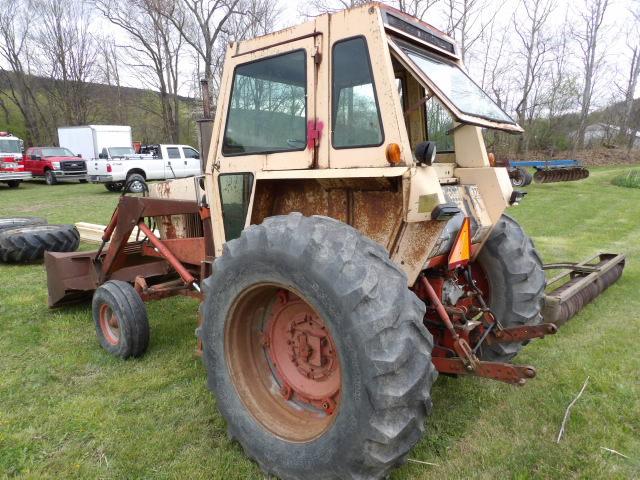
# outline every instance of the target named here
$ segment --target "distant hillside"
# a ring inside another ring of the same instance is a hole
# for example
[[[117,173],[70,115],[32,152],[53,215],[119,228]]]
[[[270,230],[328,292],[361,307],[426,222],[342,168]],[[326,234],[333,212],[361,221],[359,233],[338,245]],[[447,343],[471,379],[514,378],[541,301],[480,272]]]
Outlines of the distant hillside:
[[[85,85],[89,93],[90,103],[86,124],[114,124],[131,125],[134,139],[145,143],[166,143],[163,132],[158,92],[139,88],[123,87],[94,83],[90,83]],[[38,105],[46,116],[45,143],[54,144],[57,140],[57,127],[67,125],[54,101],[48,93],[53,89],[55,80],[42,77],[29,77],[29,81],[37,93]],[[26,130],[23,116],[13,102],[7,97],[10,87],[11,72],[0,70],[0,131],[9,131],[22,138],[26,138]],[[180,96],[179,100],[180,108],[180,142],[197,146],[197,126],[195,122],[197,112],[201,109],[200,102],[196,99]]]

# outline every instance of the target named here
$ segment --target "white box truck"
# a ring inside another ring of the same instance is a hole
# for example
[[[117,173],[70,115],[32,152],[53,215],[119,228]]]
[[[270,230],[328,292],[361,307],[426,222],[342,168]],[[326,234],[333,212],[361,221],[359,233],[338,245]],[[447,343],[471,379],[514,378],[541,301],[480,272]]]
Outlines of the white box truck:
[[[85,126],[59,127],[58,134],[59,146],[67,148],[75,154],[79,154],[87,161],[98,158],[104,148],[115,147],[125,147],[132,148],[132,135],[130,126],[106,125],[89,125]]]

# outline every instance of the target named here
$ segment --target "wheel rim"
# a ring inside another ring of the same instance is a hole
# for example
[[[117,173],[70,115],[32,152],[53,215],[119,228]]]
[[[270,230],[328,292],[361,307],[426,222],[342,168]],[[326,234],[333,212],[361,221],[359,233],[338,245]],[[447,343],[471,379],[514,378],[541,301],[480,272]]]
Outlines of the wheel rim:
[[[53,182],[52,174],[48,171],[47,171],[45,175],[45,179],[47,184],[52,184]]]
[[[332,424],[337,415],[340,403],[341,374],[338,353],[332,336],[326,323],[313,307],[297,293],[276,285],[261,284],[246,291],[236,300],[227,320],[225,331],[225,353],[231,377],[240,398],[253,417],[265,428],[281,438],[293,442],[308,442],[322,435]]]
[[[106,341],[112,345],[117,345],[119,342],[120,333],[119,326],[119,322],[117,317],[111,308],[107,304],[103,304],[100,306],[99,319],[99,324]]]
[[[140,180],[136,180],[130,183],[129,190],[134,193],[139,193],[143,191],[143,187],[142,182],[138,181]]]

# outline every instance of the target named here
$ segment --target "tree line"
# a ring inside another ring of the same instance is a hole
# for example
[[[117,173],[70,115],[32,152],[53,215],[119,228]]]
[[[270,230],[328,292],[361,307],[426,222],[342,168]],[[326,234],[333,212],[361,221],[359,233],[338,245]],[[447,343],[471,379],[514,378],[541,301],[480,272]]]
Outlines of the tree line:
[[[0,0],[0,60],[3,67],[0,109],[9,104],[23,117],[28,143],[41,143],[50,138],[56,124],[77,125],[95,120],[95,91],[90,85],[100,83],[113,86],[110,103],[113,122],[126,123],[124,87],[133,78],[138,86],[158,92],[154,101],[139,102],[135,107],[157,120],[165,141],[177,142],[183,136],[187,121],[179,93],[187,91],[191,97],[201,97],[201,79],[205,79],[210,89],[210,109],[214,110],[226,48],[229,42],[261,35],[295,21],[280,2],[265,0]],[[630,149],[640,126],[640,105],[634,98],[640,75],[640,0],[626,0],[614,5],[611,0],[408,0],[387,1],[400,10],[441,28],[456,40],[466,67],[484,90],[528,131],[518,138],[493,135],[487,141],[523,152],[533,149],[582,148],[594,110],[600,110],[598,120],[617,127],[616,134]],[[309,17],[366,3],[361,0],[311,0],[298,6],[299,17]],[[613,10],[625,9],[624,22],[613,21]],[[44,86],[38,78],[53,79]],[[617,44],[615,55],[611,52],[614,39]]]

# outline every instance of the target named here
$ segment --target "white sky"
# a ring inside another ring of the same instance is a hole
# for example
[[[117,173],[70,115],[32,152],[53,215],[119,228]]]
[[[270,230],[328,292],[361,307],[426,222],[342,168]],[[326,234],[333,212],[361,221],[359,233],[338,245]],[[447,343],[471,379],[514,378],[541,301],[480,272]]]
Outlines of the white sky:
[[[599,50],[606,53],[602,72],[599,76],[593,101],[593,108],[606,105],[614,94],[620,94],[617,85],[623,85],[629,66],[629,49],[626,43],[627,37],[626,33],[631,27],[629,9],[634,5],[640,5],[640,0],[611,0],[606,15]],[[489,18],[494,15],[497,25],[512,31],[513,15],[520,0],[488,0],[480,15]],[[552,30],[559,29],[566,14],[571,23],[577,24],[579,20],[579,13],[584,7],[584,0],[556,0],[557,5],[551,17],[548,28]],[[309,5],[307,0],[278,0],[283,9],[278,27],[282,28],[302,22],[299,11]],[[446,30],[446,20],[442,8],[445,2],[441,0],[439,5],[432,7],[423,19],[439,29]],[[112,25],[105,25],[106,29],[114,33],[120,43],[126,43],[126,36]],[[194,95],[189,86],[190,75],[185,75],[184,84],[180,93],[184,95]],[[133,75],[128,75],[124,80],[128,86],[140,87],[140,81]],[[471,59],[467,63],[472,77],[480,66]],[[571,63],[578,72],[580,65],[580,58],[574,57]],[[192,63],[185,58],[188,68],[182,68],[186,73],[193,69]],[[636,97],[640,97],[640,84],[636,91]]]

